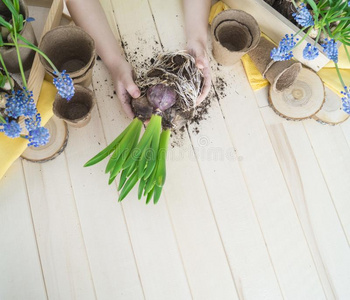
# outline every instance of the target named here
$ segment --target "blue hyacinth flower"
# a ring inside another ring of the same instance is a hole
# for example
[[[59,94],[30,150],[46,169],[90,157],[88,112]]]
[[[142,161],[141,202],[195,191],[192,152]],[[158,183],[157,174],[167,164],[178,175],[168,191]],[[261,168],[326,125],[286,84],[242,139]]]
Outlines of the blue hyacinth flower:
[[[341,94],[345,97],[342,97],[342,107],[344,111],[348,114],[350,114],[350,93],[346,85],[343,92],[342,90]]]
[[[326,55],[329,59],[334,61],[336,64],[338,61],[338,52],[337,43],[333,40],[335,39],[327,39],[326,37],[325,42],[325,43],[321,45],[323,48],[323,50]]]
[[[273,48],[270,55],[271,57],[274,61],[283,61],[291,59],[293,56],[292,50],[296,44],[293,34],[291,34],[290,38],[288,34],[287,33],[284,38],[280,41],[279,45],[277,48]]]
[[[6,123],[0,123],[0,132],[4,132],[6,136],[10,137],[11,138],[15,138],[19,137],[22,130],[19,124],[14,120],[9,121],[8,117],[7,119],[6,117]]]
[[[319,50],[314,46],[309,43],[306,44],[308,45],[304,48],[303,53],[303,57],[308,60],[312,60],[318,57],[319,53]]]
[[[11,95],[6,95],[6,109],[5,111],[8,116],[16,119],[21,116],[30,117],[34,116],[36,113],[36,107],[33,98],[33,93],[25,88],[22,90],[18,90],[17,92],[13,91]]]
[[[292,14],[297,23],[303,27],[309,27],[314,25],[314,21],[312,16],[308,9],[306,7],[305,3],[303,3],[297,8],[297,12]]]
[[[29,140],[28,146],[32,146],[37,147],[44,145],[45,145],[48,143],[50,136],[48,129],[44,127],[37,127],[32,130],[29,131],[28,135],[24,136]]]
[[[66,72],[66,70],[64,70],[60,73],[54,72],[54,73],[57,77],[53,79],[53,82],[62,98],[66,99],[69,101],[74,95],[75,91],[73,82],[70,76]]]
[[[34,130],[39,127],[41,126],[41,118],[40,113],[37,113],[35,116],[35,117],[25,119],[25,126],[28,131],[28,132]]]

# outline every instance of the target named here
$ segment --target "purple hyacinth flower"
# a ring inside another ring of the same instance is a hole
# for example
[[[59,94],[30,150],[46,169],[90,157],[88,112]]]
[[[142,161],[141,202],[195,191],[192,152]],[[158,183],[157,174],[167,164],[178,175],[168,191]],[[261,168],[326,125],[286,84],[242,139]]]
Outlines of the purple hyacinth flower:
[[[67,99],[67,101],[71,100],[75,93],[74,84],[70,76],[66,72],[66,70],[64,70],[60,73],[54,72],[54,74],[58,76],[52,80],[62,98]]]
[[[303,53],[303,57],[308,60],[312,60],[319,56],[319,50],[314,46],[309,43],[306,44],[308,45],[304,48]]]

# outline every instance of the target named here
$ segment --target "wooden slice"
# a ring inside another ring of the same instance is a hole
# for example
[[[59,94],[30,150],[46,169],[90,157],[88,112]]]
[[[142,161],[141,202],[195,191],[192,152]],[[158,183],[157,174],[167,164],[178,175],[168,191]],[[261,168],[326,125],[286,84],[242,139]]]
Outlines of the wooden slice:
[[[313,117],[315,120],[321,123],[324,123],[332,125],[340,124],[348,119],[350,115],[343,111],[341,97],[331,90],[329,88],[325,87],[325,101],[320,111],[316,113]]]
[[[35,162],[39,162],[41,163],[49,161],[57,157],[61,153],[62,153],[66,146],[68,141],[68,128],[65,122],[57,117],[53,116],[45,126],[49,130],[50,134],[50,140],[46,145],[38,147],[34,147],[32,146],[27,148],[21,156],[23,158],[30,161]]]
[[[269,90],[269,103],[276,113],[287,119],[294,120],[300,120],[310,118],[320,110],[324,102],[325,96],[324,84],[318,75],[310,69],[306,68],[302,68],[294,84],[289,88],[281,92],[275,92],[271,87]]]

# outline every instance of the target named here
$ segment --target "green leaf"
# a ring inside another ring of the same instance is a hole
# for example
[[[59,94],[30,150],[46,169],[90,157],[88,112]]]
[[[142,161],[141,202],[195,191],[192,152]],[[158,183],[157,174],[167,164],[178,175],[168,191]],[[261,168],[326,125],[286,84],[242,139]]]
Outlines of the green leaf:
[[[35,49],[38,49],[39,51],[39,48],[25,38],[21,35],[19,34],[17,34],[18,39],[22,40],[24,43],[31,47]]]
[[[2,17],[0,15],[0,25],[6,28],[10,31],[12,30],[13,26]]]
[[[137,176],[137,172],[135,171],[130,177],[123,188],[123,190],[121,192],[118,200],[119,202],[123,200],[128,194],[133,187],[134,187],[138,180]]]

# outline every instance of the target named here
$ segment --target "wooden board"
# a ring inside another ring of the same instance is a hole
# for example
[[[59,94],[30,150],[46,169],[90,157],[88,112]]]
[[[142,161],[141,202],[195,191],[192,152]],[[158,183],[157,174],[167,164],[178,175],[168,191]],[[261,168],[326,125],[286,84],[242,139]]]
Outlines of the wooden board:
[[[42,275],[42,268],[37,246],[36,241],[36,235],[37,233],[33,227],[31,211],[28,199],[26,182],[23,173],[22,166],[20,161],[16,161],[9,169],[4,177],[0,182],[0,270],[0,299],[47,299],[46,289],[44,279]],[[15,184],[12,184],[13,178],[15,179]]]

